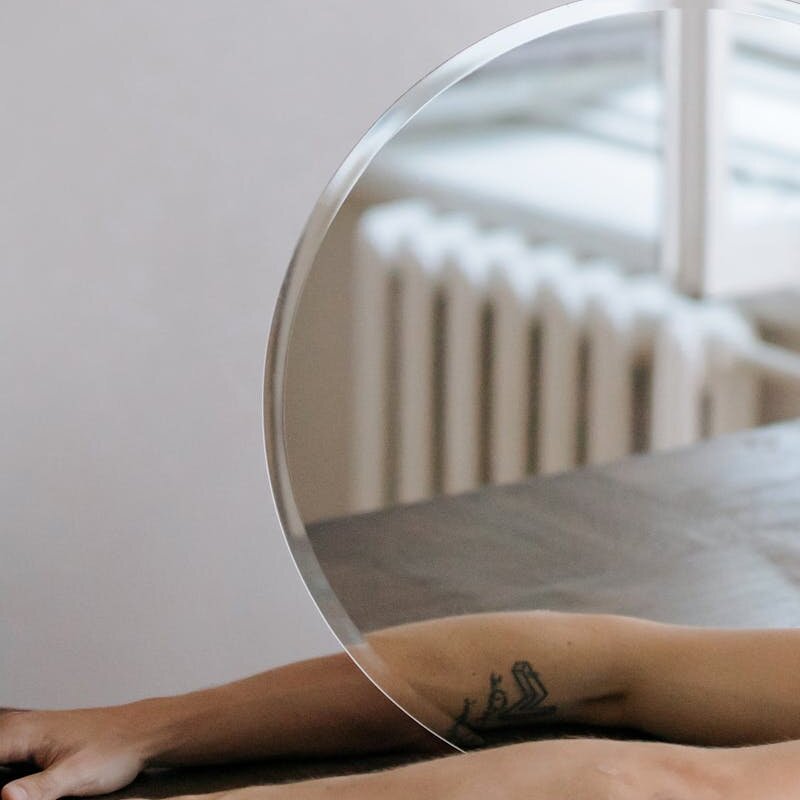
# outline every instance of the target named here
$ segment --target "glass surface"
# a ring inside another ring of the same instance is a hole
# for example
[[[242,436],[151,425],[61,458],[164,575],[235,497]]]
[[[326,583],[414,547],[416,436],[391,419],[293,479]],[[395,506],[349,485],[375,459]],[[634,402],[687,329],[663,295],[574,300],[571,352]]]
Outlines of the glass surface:
[[[404,656],[380,648],[380,628],[445,616],[538,609],[626,614],[688,624],[767,626],[800,624],[793,581],[766,568],[761,540],[789,548],[798,505],[787,454],[800,414],[800,156],[794,134],[800,121],[798,6],[788,1],[752,3],[580,2],[554,10],[493,36],[446,64],[400,101],[357,146],[319,202],[290,269],[272,330],[267,368],[267,448],[278,507],[297,563],[324,615],[366,674],[422,724],[457,745],[459,719],[438,705],[423,676],[399,666]],[[514,675],[519,687],[535,686],[534,678]],[[750,569],[747,588],[731,576]]]

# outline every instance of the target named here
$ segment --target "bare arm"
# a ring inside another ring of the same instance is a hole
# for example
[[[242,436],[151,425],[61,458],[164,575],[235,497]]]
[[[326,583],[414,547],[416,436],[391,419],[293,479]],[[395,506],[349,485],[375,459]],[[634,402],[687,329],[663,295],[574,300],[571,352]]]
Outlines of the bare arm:
[[[797,742],[731,750],[626,741],[563,739],[522,744],[445,758],[383,772],[281,785],[256,787],[181,800],[389,800],[484,800],[497,797],[506,800],[599,800],[606,797],[621,800],[667,799],[676,800],[796,800],[800,787],[800,749]]]
[[[626,701],[636,673],[635,634],[626,619],[619,617],[531,612],[463,616],[435,620],[383,630],[368,636],[368,641],[390,667],[426,698],[436,702],[455,724],[450,736],[469,746],[469,734],[501,727],[567,722],[613,726],[625,724]]]
[[[437,620],[375,632],[367,640],[391,669],[453,722],[452,735],[470,742],[470,734],[499,726],[545,724],[552,720],[637,727],[676,741],[721,745],[770,742],[800,737],[800,676],[796,668],[800,631],[717,631],[670,626],[621,617],[525,612]],[[436,742],[376,690],[343,654],[292,665],[222,687],[173,698],[150,700],[114,708],[58,712],[23,712],[0,715],[0,763],[31,760],[44,770],[5,787],[2,800],[51,800],[67,794],[99,794],[124,786],[147,764],[197,764],[292,755],[308,756],[405,748],[436,749]]]
[[[345,653],[281,667],[235,683],[175,697],[152,699],[115,707],[69,711],[8,711],[0,714],[0,763],[33,762],[43,770],[9,784],[2,790],[2,800],[50,800],[67,795],[92,795],[111,792],[129,783],[147,765],[184,765],[218,763],[286,756],[317,756],[402,749],[441,752],[441,744],[403,713],[366,679]]]
[[[377,632],[368,637],[374,648],[418,691],[435,701],[458,723],[454,735],[506,725],[545,724],[550,721],[633,727],[675,741],[721,746],[764,743],[800,738],[800,630],[719,630],[665,625],[638,619],[603,615],[579,615],[544,612],[523,612],[480,615],[437,620]]]
[[[206,764],[290,756],[320,756],[416,749],[437,749],[434,739],[371,684],[345,653],[287,665],[228,685],[172,698],[146,701],[138,705],[145,714],[152,707],[152,721],[144,726],[149,732],[147,763],[165,765]]]
[[[638,668],[629,689],[627,713],[629,723],[669,739],[711,745],[741,745],[779,742],[800,737],[800,630],[718,630],[659,625],[635,621]]]

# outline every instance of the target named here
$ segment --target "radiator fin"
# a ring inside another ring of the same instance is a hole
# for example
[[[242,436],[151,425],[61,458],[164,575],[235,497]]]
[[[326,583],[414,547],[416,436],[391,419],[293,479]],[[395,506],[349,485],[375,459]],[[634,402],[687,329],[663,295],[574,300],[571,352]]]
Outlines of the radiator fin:
[[[731,307],[697,302],[676,294],[654,277],[631,277],[612,261],[580,256],[559,244],[528,242],[513,231],[487,230],[465,215],[438,212],[421,202],[409,201],[374,207],[364,214],[357,228],[353,295],[354,431],[352,511],[368,511],[391,502],[412,503],[436,494],[466,492],[484,483],[517,482],[532,473],[555,473],[586,464],[604,464],[637,452],[689,445],[706,436],[750,427],[758,422],[759,375],[736,356],[754,340],[751,326]]]

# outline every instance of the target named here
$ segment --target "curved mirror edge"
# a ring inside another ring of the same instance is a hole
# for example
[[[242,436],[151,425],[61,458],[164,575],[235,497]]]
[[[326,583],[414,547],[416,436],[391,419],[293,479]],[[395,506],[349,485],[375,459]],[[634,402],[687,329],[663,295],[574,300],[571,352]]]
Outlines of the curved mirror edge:
[[[284,425],[286,364],[294,319],[302,291],[319,249],[338,212],[371,162],[386,144],[437,96],[485,65],[521,45],[583,23],[621,15],[674,10],[725,10],[800,24],[800,0],[668,0],[562,0],[556,6],[496,32],[451,58],[417,83],[384,113],[352,150],[324,190],[310,216],[293,255],[274,307],[267,349],[264,382],[264,432],[268,472],[275,506],[292,558],[314,602],[331,631],[365,676],[394,704],[457,751],[461,749],[447,737],[453,721],[396,675],[362,636],[331,587],[314,552],[294,498],[288,466]]]

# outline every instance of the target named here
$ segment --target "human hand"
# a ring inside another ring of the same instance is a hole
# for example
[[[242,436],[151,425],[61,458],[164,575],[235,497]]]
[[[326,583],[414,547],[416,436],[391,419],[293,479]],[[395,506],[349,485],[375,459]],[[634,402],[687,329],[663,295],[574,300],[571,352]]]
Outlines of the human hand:
[[[132,781],[146,764],[146,749],[140,721],[130,705],[114,707],[71,711],[34,711],[0,710],[0,764],[31,763],[41,770],[4,785],[1,800],[56,800],[60,797],[104,794],[119,789]]]

